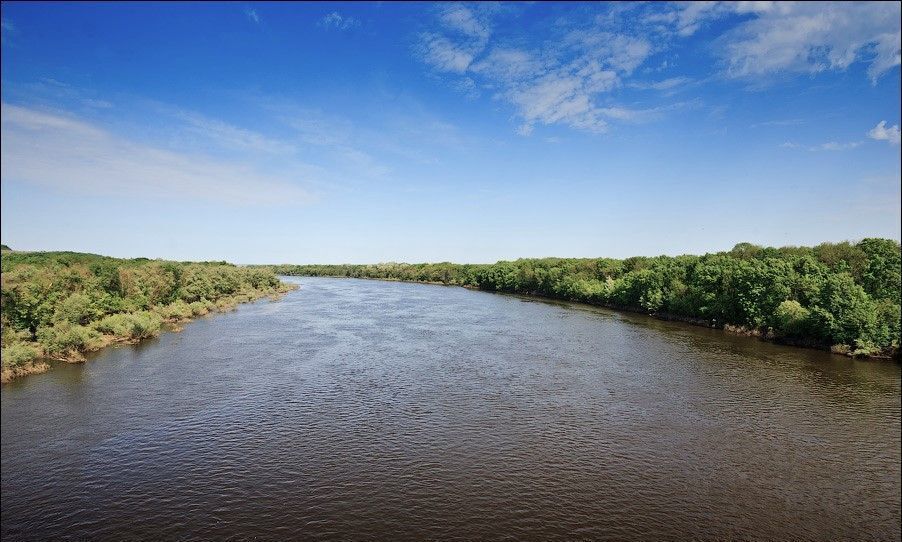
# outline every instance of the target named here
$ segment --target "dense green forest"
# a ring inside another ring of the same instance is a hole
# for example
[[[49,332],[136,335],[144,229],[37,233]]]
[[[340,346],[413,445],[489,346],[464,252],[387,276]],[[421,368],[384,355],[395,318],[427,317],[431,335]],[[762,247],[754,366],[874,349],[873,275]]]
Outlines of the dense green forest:
[[[902,255],[898,241],[871,238],[855,243],[826,243],[813,247],[762,247],[742,242],[729,251],[702,255],[586,259],[543,258],[468,265],[446,263],[424,264],[326,265],[284,265],[272,267],[277,274],[369,278],[425,282],[473,287],[485,290],[546,296],[656,314],[759,335],[789,343],[832,348],[838,352],[860,355],[889,355],[897,353],[900,340],[900,263]]]
[[[269,295],[276,295],[289,289],[269,269],[239,267],[223,262],[192,263],[139,259],[119,259],[89,254],[65,252],[17,252],[4,250],[2,254],[2,337],[3,382],[19,375],[47,370],[42,358],[76,361],[84,359],[82,354],[114,342],[130,342],[157,335],[164,323],[182,321],[214,311],[229,310],[239,303]]]

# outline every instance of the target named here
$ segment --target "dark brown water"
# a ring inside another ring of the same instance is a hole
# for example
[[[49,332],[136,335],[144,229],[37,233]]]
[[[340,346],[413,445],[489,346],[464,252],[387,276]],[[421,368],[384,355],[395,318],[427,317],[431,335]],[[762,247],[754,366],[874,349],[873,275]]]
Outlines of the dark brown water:
[[[436,286],[338,279],[299,279],[303,287],[278,303],[261,302],[206,319],[141,345],[108,350],[82,366],[65,365],[2,387],[2,539],[190,540],[195,539],[410,539],[569,539],[900,540],[900,368],[898,364],[855,361],[819,352],[777,346],[708,330],[587,308]]]

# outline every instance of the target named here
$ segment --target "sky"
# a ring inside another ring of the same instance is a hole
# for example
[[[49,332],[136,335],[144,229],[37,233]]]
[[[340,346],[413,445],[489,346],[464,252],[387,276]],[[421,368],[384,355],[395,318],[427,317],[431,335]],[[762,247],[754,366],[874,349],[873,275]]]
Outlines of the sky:
[[[0,156],[2,242],[20,250],[74,250],[115,256],[259,263],[487,262],[525,257],[612,257],[713,252],[745,241],[774,247],[900,235],[900,3],[439,3],[2,3],[2,152]]]

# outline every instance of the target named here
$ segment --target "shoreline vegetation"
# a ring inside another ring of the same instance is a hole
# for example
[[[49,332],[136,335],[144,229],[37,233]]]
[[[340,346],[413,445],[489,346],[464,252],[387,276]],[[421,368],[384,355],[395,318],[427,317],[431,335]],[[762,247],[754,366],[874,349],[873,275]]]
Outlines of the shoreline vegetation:
[[[330,265],[282,265],[266,266],[278,275],[346,277],[448,285],[585,303],[751,336],[786,345],[820,349],[854,357],[900,359],[900,299],[902,295],[902,249],[896,240],[870,238],[857,242],[825,243],[812,247],[764,247],[742,242],[729,251],[702,255],[586,259],[566,258],[523,259],[486,264],[425,263],[421,264],[394,263]]]
[[[275,299],[298,286],[282,282],[270,269],[234,266],[225,262],[177,262],[145,259],[120,259],[90,254],[67,252],[11,252],[4,246],[2,253],[2,371],[0,379],[4,383],[18,377],[48,371],[50,361],[85,362],[85,354],[113,344],[136,343],[144,339],[158,336],[162,330],[181,331],[180,324],[210,313],[231,311],[239,304],[267,297]]]

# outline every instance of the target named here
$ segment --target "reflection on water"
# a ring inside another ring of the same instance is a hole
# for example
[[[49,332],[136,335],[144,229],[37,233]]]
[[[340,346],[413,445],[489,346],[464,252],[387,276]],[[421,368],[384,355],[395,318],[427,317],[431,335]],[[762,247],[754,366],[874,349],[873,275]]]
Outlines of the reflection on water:
[[[6,539],[412,539],[900,539],[900,368],[898,364],[854,361],[820,352],[782,347],[714,331],[571,304],[542,302],[447,287],[338,279],[295,279],[303,286],[278,303],[261,302],[196,322],[143,345],[106,350],[85,365],[63,365],[2,387],[2,536]]]

